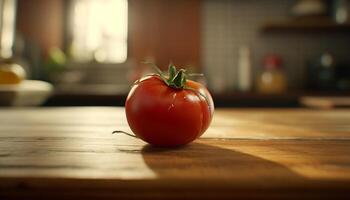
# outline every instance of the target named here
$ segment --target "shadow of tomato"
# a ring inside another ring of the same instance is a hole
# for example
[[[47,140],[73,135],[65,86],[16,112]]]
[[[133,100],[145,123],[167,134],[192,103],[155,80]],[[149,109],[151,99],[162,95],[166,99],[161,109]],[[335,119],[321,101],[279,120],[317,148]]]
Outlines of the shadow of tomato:
[[[148,145],[144,146],[141,152],[145,163],[156,175],[161,184],[161,189],[157,190],[157,194],[170,195],[175,198],[183,199],[185,197],[192,199],[210,199],[253,198],[265,198],[269,199],[278,197],[290,197],[294,198],[307,197],[322,197],[321,193],[311,193],[313,184],[311,180],[301,176],[281,164],[252,155],[244,153],[234,150],[228,145],[224,148],[208,144],[206,142],[200,141],[180,148],[172,149],[159,148]]]

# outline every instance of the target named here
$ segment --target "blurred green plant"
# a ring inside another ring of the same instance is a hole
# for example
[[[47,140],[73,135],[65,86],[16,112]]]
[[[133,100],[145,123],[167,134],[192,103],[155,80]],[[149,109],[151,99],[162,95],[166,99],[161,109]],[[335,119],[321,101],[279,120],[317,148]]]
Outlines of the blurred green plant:
[[[43,62],[42,65],[42,70],[41,79],[51,82],[55,82],[55,81],[61,72],[63,72],[66,68],[67,61],[67,57],[65,53],[59,48],[58,47],[55,47],[51,48],[47,57]]]

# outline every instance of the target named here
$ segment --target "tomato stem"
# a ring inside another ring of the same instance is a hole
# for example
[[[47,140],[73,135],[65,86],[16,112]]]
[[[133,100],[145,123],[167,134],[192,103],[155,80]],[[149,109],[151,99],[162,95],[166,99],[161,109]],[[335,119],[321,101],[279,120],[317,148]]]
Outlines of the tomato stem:
[[[156,73],[163,81],[166,85],[175,89],[185,89],[187,78],[189,76],[203,76],[203,74],[195,73],[186,73],[186,71],[185,69],[181,69],[177,70],[175,66],[171,61],[169,64],[168,71],[168,75],[166,76],[154,63],[148,62],[144,62],[144,64],[147,64],[151,66],[155,69]]]
[[[138,138],[137,136],[124,131],[118,130],[114,131],[113,130],[112,134],[118,133],[122,133],[131,137]]]
[[[185,87],[186,81],[186,76],[185,71],[184,69],[180,69],[176,74],[174,78],[172,79],[174,80],[170,80],[168,79],[170,87],[172,87],[176,89],[183,89]]]
[[[203,74],[197,73],[186,73],[186,69],[181,69],[177,70],[175,66],[172,62],[169,63],[168,72],[168,77],[164,76],[163,72],[158,68],[158,66],[151,62],[144,62],[144,64],[148,64],[154,68],[157,74],[163,81],[166,85],[175,89],[183,89],[190,90],[196,93],[197,93],[204,98],[209,104],[208,98],[203,94],[186,85],[187,77],[190,76],[203,76]]]

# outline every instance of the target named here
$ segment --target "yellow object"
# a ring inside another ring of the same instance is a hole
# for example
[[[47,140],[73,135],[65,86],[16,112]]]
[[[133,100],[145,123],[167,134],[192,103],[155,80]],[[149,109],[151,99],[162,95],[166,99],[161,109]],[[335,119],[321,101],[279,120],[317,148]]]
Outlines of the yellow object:
[[[282,93],[286,91],[287,87],[286,78],[284,74],[281,71],[277,70],[266,70],[268,71],[264,71],[258,78],[257,83],[257,88],[258,92],[268,94],[273,94]]]
[[[23,80],[25,79],[26,74],[23,68],[20,66],[16,64],[6,64],[2,63],[4,64],[0,64],[0,84],[18,84]]]

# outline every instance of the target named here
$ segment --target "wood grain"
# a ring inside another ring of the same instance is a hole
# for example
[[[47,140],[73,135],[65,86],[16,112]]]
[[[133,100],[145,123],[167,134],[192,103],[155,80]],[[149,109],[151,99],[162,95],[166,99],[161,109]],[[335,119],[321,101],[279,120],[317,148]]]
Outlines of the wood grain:
[[[94,199],[135,199],[139,198],[146,199],[274,199],[282,198],[293,199],[303,198],[308,199],[350,198],[350,110],[320,110],[292,109],[288,110],[268,109],[251,109],[239,110],[225,109],[216,111],[212,125],[202,138],[187,146],[175,149],[161,149],[152,147],[136,139],[123,135],[111,135],[112,130],[118,129],[130,131],[125,120],[123,108],[89,107],[56,108],[0,109],[0,199],[75,199],[79,198]]]

